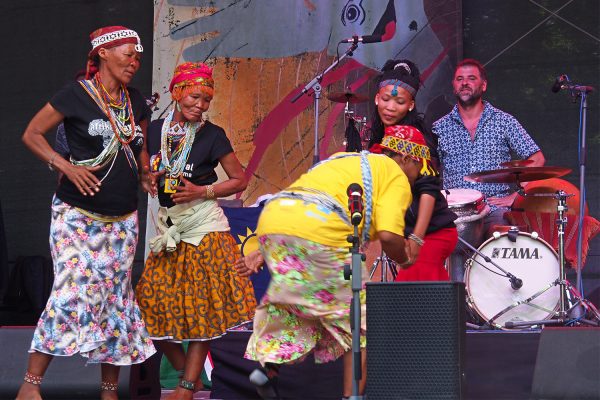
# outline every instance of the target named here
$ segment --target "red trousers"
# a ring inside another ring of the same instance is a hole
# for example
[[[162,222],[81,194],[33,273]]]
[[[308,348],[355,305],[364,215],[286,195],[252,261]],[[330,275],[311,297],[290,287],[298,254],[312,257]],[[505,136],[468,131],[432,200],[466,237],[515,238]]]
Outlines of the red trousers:
[[[444,266],[445,261],[454,250],[458,240],[457,228],[445,228],[426,235],[424,239],[425,242],[420,251],[417,259],[415,263],[407,269],[399,269],[395,281],[449,281],[449,275]]]

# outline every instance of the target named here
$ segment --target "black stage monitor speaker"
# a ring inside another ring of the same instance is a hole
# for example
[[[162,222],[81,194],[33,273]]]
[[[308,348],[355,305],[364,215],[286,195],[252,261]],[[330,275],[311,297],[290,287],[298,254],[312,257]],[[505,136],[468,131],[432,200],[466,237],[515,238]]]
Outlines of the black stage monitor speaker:
[[[600,399],[600,328],[590,328],[563,327],[559,328],[546,328],[542,330],[537,356],[532,387],[532,398],[536,400],[575,399],[579,400]]]
[[[366,393],[369,400],[389,399],[416,400],[461,399],[464,392],[465,324],[465,297],[464,284],[460,282],[395,282],[391,283],[367,283],[367,386]]]

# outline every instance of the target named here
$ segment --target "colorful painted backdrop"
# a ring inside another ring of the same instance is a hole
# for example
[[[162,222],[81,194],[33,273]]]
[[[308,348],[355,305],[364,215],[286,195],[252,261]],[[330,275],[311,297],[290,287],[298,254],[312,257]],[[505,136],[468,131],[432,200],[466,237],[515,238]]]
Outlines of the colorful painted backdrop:
[[[167,87],[174,67],[183,61],[203,61],[214,67],[216,94],[208,113],[211,120],[225,129],[250,180],[248,188],[239,195],[246,205],[251,204],[261,195],[275,192],[285,187],[310,167],[313,159],[315,139],[313,97],[304,95],[295,104],[290,101],[309,82],[333,62],[337,53],[343,54],[349,45],[337,43],[354,35],[384,35],[381,43],[361,44],[353,55],[323,77],[318,130],[319,155],[321,159],[344,148],[344,133],[345,129],[344,104],[331,102],[326,97],[328,93],[348,89],[372,98],[375,93],[372,80],[379,68],[390,58],[409,58],[418,65],[422,73],[423,87],[417,97],[419,110],[432,114],[441,114],[449,108],[446,98],[451,98],[449,82],[457,56],[462,51],[460,0],[260,0],[155,0],[153,89],[162,95],[155,117],[166,112],[171,105]],[[352,107],[357,116],[369,117],[373,111],[372,100]]]

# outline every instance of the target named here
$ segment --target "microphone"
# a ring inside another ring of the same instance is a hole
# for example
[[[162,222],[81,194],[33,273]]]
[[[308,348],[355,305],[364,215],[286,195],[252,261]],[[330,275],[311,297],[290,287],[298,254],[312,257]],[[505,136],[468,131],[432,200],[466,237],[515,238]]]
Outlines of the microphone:
[[[362,197],[363,191],[362,187],[358,183],[353,183],[348,186],[347,190],[348,198],[348,207],[350,212],[352,225],[356,226],[360,224],[363,216],[363,201]]]
[[[555,93],[559,92],[563,87],[564,83],[569,81],[569,79],[567,75],[563,74],[556,78],[554,83],[551,89],[552,92]]]
[[[523,281],[513,275],[512,274],[509,278],[511,286],[512,290],[516,290],[520,289],[523,285]]]
[[[373,43],[382,42],[383,38],[382,39],[382,35],[368,35],[360,36],[354,35],[352,38],[344,39],[339,42],[342,43],[355,43],[353,44],[361,43],[365,44],[369,43]]]
[[[552,93],[556,93],[564,89],[571,91],[572,95],[575,92],[581,92],[590,93],[594,91],[594,87],[590,86],[585,86],[581,85],[573,84],[567,75],[564,74],[557,77],[551,89]]]

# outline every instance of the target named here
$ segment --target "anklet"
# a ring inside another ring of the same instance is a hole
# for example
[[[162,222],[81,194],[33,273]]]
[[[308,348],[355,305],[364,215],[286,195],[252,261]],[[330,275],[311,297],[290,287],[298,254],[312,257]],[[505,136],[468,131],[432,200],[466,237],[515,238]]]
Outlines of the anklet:
[[[187,390],[194,391],[195,387],[195,384],[192,382],[182,379],[181,379],[179,383],[179,386]]]
[[[27,371],[23,379],[26,382],[35,385],[40,385],[42,381],[43,377],[32,374],[31,373]]]
[[[101,384],[101,390],[110,391],[117,391],[118,385],[117,383],[108,382],[106,381],[102,381]]]

